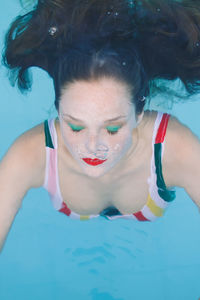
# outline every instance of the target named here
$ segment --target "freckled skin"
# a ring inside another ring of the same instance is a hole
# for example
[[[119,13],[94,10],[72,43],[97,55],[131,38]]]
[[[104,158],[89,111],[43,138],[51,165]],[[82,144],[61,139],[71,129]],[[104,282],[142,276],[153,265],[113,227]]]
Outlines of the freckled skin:
[[[128,86],[124,83],[111,78],[102,78],[102,79],[90,81],[77,81],[66,86],[63,90],[59,108],[59,118],[61,134],[64,143],[71,155],[79,166],[82,172],[86,175],[93,178],[97,178],[102,176],[117,166],[121,159],[126,157],[133,147],[133,131],[137,126],[138,119],[140,122],[143,114],[136,116],[134,106],[131,102],[131,95]],[[105,163],[95,166],[88,165],[81,158],[102,159],[107,159]],[[104,123],[104,121],[123,115],[127,117],[113,122]],[[70,115],[82,121],[75,121],[65,115]],[[79,130],[79,132],[73,132],[73,130]],[[113,134],[108,133],[111,131]]]

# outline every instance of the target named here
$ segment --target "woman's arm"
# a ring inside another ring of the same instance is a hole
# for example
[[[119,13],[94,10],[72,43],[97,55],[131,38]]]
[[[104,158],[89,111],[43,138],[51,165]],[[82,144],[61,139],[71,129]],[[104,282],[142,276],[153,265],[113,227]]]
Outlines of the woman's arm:
[[[42,140],[44,148],[44,138],[42,135],[41,126],[28,131],[17,139],[5,155],[0,164],[0,252],[15,217],[22,204],[22,201],[27,191],[31,188],[41,186],[43,182],[44,170],[44,159],[41,147]]]
[[[189,128],[182,124],[175,118],[170,118],[172,123],[169,123],[170,129],[169,143],[170,147],[169,153],[173,158],[171,161],[171,175],[173,178],[172,180],[175,186],[183,187],[188,194],[197,206],[200,208],[200,141],[198,137],[193,134]]]

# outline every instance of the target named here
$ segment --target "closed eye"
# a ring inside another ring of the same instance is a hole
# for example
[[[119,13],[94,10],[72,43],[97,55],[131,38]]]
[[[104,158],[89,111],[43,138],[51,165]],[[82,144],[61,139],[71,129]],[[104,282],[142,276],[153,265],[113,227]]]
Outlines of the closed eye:
[[[117,134],[119,130],[122,126],[110,126],[106,128],[108,133],[111,135],[113,135]],[[71,129],[74,133],[78,133],[84,129],[84,127],[80,126],[76,126],[72,124],[69,124],[69,125]]]
[[[69,124],[70,127],[73,132],[79,132],[84,129],[84,127],[78,126],[72,125],[74,124]]]
[[[112,135],[117,134],[119,130],[122,126],[113,126],[111,127],[107,127],[107,132]]]

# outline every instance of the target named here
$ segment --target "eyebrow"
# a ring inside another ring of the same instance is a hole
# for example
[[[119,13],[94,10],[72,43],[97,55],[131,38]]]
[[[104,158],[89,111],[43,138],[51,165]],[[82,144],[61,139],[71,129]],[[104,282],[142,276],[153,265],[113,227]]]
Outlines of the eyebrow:
[[[103,123],[108,123],[109,122],[118,120],[123,118],[127,118],[127,116],[123,115],[121,116],[120,116],[110,119],[104,121]],[[72,116],[68,114],[63,113],[63,115],[69,117],[74,120],[76,121],[80,121],[84,123],[85,122]]]

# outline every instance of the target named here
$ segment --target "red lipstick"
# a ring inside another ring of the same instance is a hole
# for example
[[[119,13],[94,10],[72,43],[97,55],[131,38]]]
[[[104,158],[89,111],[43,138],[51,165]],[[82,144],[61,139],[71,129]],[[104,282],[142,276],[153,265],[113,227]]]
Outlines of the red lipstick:
[[[83,158],[83,161],[90,165],[95,166],[103,163],[108,159],[104,160],[94,159],[87,158]]]

